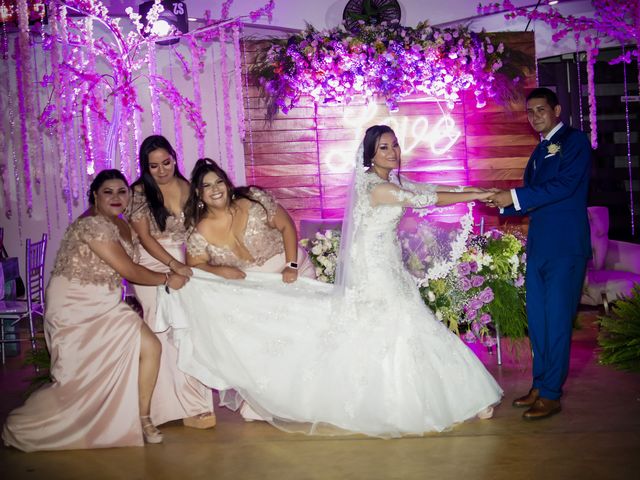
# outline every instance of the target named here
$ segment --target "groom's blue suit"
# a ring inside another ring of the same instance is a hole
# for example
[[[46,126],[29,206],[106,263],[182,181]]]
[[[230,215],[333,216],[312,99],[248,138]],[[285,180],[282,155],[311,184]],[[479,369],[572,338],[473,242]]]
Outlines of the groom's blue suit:
[[[524,174],[524,186],[515,189],[520,211],[511,206],[504,209],[504,215],[529,215],[530,220],[528,233],[527,256],[526,296],[529,333],[533,351],[533,388],[540,389],[540,397],[556,400],[560,398],[563,384],[568,372],[572,325],[580,297],[587,259],[591,256],[590,234],[587,213],[587,199],[591,162],[591,148],[586,135],[582,132],[563,125],[550,140],[541,142],[531,155]]]

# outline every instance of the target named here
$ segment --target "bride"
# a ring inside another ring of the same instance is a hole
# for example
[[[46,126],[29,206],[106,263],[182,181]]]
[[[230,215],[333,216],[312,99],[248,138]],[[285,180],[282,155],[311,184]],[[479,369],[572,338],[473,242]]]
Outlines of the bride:
[[[196,269],[192,280],[179,292],[159,293],[159,315],[173,327],[174,340],[179,348],[179,368],[220,392],[222,400],[235,409],[244,401],[266,421],[284,430],[314,434],[340,434],[359,433],[381,437],[395,437],[441,431],[473,417],[489,418],[503,391],[465,344],[446,328],[422,302],[414,279],[404,267],[395,229],[405,209],[485,199],[490,193],[466,190],[452,192],[443,186],[389,182],[389,174],[400,165],[400,148],[393,130],[385,125],[368,128],[358,154],[350,200],[346,208],[336,286],[332,286],[302,277],[296,283],[283,283],[280,275],[248,272],[244,280],[230,280]]]

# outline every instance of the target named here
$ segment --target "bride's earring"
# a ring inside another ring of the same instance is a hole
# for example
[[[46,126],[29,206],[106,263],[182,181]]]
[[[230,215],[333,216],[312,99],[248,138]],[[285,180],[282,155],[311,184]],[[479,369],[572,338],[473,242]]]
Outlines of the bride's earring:
[[[204,204],[200,199],[197,203],[197,204],[198,209],[202,209],[204,208]]]

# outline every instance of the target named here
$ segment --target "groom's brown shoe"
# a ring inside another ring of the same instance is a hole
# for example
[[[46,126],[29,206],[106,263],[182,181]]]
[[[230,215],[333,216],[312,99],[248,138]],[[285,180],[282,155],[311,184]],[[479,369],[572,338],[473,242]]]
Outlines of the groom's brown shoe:
[[[561,410],[561,405],[559,400],[555,400],[540,397],[535,402],[528,410],[523,413],[523,418],[526,420],[535,420],[547,418],[560,412]]]
[[[539,397],[539,389],[533,388],[525,395],[515,399],[512,403],[513,406],[518,408],[531,407],[536,401]]]

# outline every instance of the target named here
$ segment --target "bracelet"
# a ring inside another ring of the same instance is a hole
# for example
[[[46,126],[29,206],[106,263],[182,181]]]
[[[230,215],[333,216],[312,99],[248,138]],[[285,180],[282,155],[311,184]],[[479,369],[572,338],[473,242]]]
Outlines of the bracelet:
[[[170,292],[170,290],[168,285],[169,279],[169,273],[165,273],[165,280],[163,284],[164,286],[165,291],[168,295]]]
[[[295,262],[288,262],[286,265],[287,268],[290,268],[296,270],[298,269],[298,264]]]

